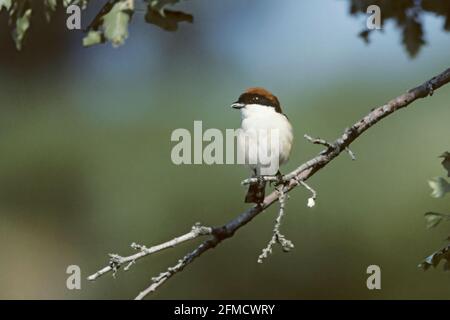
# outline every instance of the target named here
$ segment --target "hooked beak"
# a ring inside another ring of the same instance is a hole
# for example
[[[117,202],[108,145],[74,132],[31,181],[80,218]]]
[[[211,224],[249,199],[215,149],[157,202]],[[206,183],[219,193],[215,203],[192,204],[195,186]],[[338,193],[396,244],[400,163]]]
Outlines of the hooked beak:
[[[245,107],[245,104],[236,102],[232,104],[231,107],[235,109],[240,109]]]

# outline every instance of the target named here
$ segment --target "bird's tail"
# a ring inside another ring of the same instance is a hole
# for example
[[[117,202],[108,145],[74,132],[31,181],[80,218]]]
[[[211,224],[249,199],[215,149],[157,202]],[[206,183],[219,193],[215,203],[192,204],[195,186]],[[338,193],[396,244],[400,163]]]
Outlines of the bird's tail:
[[[245,198],[245,202],[248,203],[258,203],[256,204],[262,203],[265,197],[265,191],[266,181],[259,181],[249,185],[248,191]]]

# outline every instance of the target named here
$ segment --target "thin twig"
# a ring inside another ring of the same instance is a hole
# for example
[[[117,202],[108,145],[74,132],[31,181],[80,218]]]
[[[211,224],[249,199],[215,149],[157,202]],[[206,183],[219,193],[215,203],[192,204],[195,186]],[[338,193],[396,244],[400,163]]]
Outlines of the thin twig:
[[[285,207],[287,196],[284,189],[283,185],[279,190],[279,197],[278,199],[280,204],[279,211],[273,231],[272,237],[267,246],[262,251],[258,258],[258,263],[262,263],[264,259],[268,258],[268,257],[272,252],[272,248],[276,243],[280,244],[284,252],[288,252],[294,248],[294,244],[289,240],[280,232],[281,224],[283,218],[285,214]]]
[[[334,146],[325,140],[320,138],[313,138],[310,136],[306,134],[304,134],[304,138],[311,142],[311,143],[316,144],[323,145],[329,148],[334,148]]]
[[[313,138],[310,136],[306,134],[304,134],[304,138],[308,140],[310,142],[314,144],[318,144],[327,147],[327,149],[322,151],[321,153],[323,154],[327,152],[329,148],[330,149],[333,149],[337,147],[337,146],[323,139],[319,138]],[[354,152],[351,151],[349,147],[346,147],[345,149],[349,155],[352,160],[356,160],[356,156],[355,156]]]
[[[310,191],[312,195],[308,200],[307,206],[310,207],[310,208],[315,206],[315,204],[317,197],[317,192],[312,188],[305,182],[301,180],[298,180],[299,184],[300,184],[308,190]]]
[[[166,271],[161,273],[156,277],[152,278],[152,282],[150,286],[144,290],[140,292],[138,296],[134,299],[137,300],[142,300],[145,296],[154,291],[173,275],[183,269],[189,259],[189,255],[188,255],[179,260],[178,263],[173,267],[169,267]]]
[[[144,246],[138,245],[134,243],[130,246],[134,249],[138,249],[140,251],[137,253],[129,256],[123,257],[116,254],[110,254],[110,259],[109,264],[95,273],[86,278],[91,281],[95,280],[99,277],[109,272],[113,271],[114,274],[122,265],[127,264],[127,265],[124,269],[126,270],[139,259],[151,254],[170,248],[172,248],[181,243],[189,241],[194,239],[200,236],[209,235],[212,233],[212,228],[203,226],[198,223],[192,227],[191,231],[183,235],[158,245],[153,246],[148,248]]]
[[[349,155],[352,161],[353,159],[353,161],[356,160],[356,156],[354,152],[348,147],[345,148],[346,151]]]

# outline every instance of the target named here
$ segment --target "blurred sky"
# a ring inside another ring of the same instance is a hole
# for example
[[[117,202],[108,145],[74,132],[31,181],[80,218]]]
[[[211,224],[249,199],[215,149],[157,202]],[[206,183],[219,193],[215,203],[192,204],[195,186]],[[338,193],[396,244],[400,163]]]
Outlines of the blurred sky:
[[[194,120],[204,120],[204,128],[238,128],[240,116],[228,107],[246,87],[263,86],[277,94],[296,131],[295,149],[286,170],[292,169],[320,151],[302,140],[303,133],[332,139],[370,110],[448,68],[449,34],[442,31],[443,20],[427,14],[424,18],[426,44],[415,59],[410,58],[400,43],[401,32],[390,22],[372,36],[368,46],[357,35],[365,25],[365,16],[349,16],[349,2],[341,0],[304,1],[236,0],[190,0],[176,6],[194,15],[194,24],[181,24],[178,32],[168,33],[144,22],[143,13],[135,13],[125,45],[114,50],[109,44],[82,49],[82,33],[64,30],[64,15],[57,16],[50,25],[32,29],[22,52],[16,52],[5,26],[0,34],[0,125],[2,158],[0,162],[0,251],[6,252],[0,264],[0,298],[131,298],[146,286],[152,277],[172,264],[190,248],[186,246],[148,258],[114,280],[109,275],[92,284],[83,280],[81,292],[65,289],[65,268],[70,264],[81,265],[83,278],[105,264],[108,252],[131,254],[129,243],[154,244],[186,231],[197,220],[214,226],[226,222],[247,207],[242,201],[245,192],[238,184],[248,174],[246,169],[229,166],[175,166],[170,162],[171,132],[178,127],[192,129]],[[155,294],[154,298],[352,298],[357,299],[450,298],[449,275],[439,270],[424,273],[416,267],[422,258],[441,246],[449,227],[426,231],[423,213],[432,210],[448,211],[448,199],[431,199],[426,180],[444,174],[436,157],[449,147],[448,128],[450,89],[446,87],[373,128],[352,146],[359,159],[352,163],[344,154],[310,181],[319,194],[317,208],[306,209],[307,192],[293,191],[283,231],[297,246],[289,255],[277,251],[261,266],[255,260],[270,238],[276,209],[269,210],[216,249],[206,254]],[[373,293],[365,288],[366,269],[369,264],[380,264],[383,274],[382,291]],[[81,21],[85,26],[96,12],[92,9]]]

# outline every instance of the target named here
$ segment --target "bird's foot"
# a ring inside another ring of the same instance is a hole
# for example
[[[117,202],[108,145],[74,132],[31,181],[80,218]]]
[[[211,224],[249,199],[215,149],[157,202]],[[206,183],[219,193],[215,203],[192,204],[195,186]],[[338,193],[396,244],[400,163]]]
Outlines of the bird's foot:
[[[270,180],[270,185],[274,184],[275,187],[282,185],[288,184],[287,183],[287,181],[285,181],[282,174],[278,171],[276,175],[270,177],[274,180]]]
[[[261,184],[265,182],[269,182],[271,184],[275,183],[275,186],[286,183],[283,178],[284,177],[280,174],[276,174],[278,175],[262,175],[256,176],[246,179],[241,182],[242,185],[246,185],[255,183],[259,183]]]

